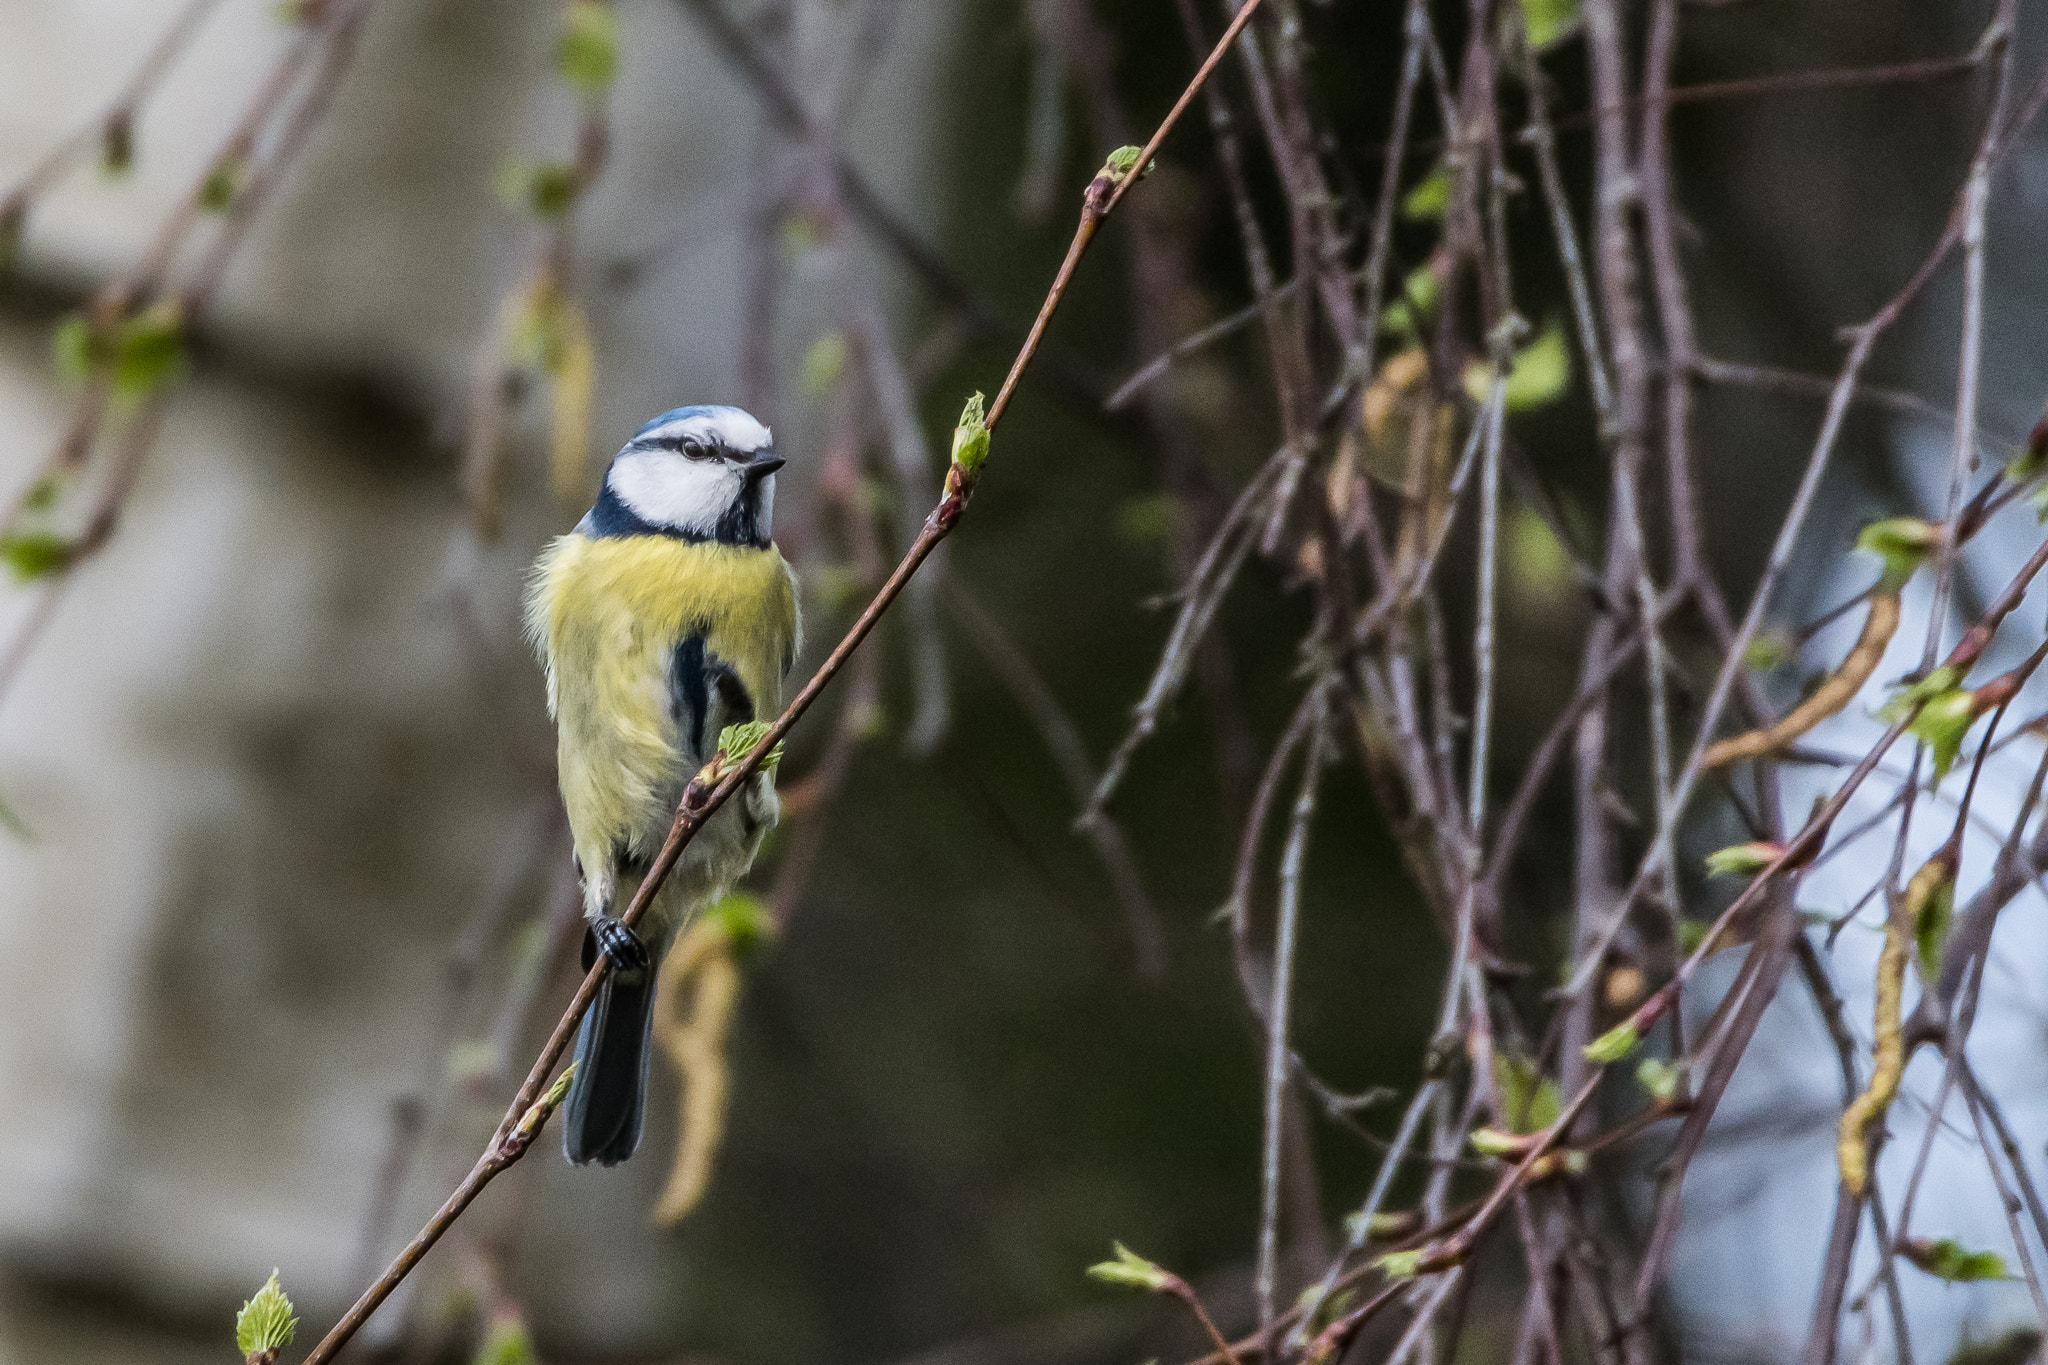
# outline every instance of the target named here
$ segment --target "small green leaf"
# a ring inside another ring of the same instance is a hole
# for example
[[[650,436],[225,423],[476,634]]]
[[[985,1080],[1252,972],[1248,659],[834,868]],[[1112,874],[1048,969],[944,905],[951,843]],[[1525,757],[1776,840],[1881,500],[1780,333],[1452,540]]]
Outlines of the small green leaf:
[[[1127,144],[1112,151],[1105,160],[1100,175],[1114,184],[1118,184],[1128,177],[1136,166],[1144,148]],[[1155,164],[1146,166],[1140,174],[1141,179],[1154,169]]]
[[[711,913],[736,953],[745,955],[774,936],[775,928],[772,914],[759,898],[744,892],[731,892],[711,908]]]
[[[1375,1213],[1364,1230],[1365,1236],[1360,1236],[1360,1210],[1345,1216],[1344,1227],[1348,1239],[1361,1245],[1370,1240],[1383,1239],[1398,1235],[1409,1227],[1410,1218],[1398,1212]]]
[[[1640,1043],[1639,1032],[1632,1019],[1618,1024],[1584,1047],[1584,1055],[1595,1064],[1605,1065],[1621,1061],[1633,1052]]]
[[[1158,1292],[1165,1290],[1174,1282],[1175,1277],[1157,1265],[1131,1251],[1120,1242],[1113,1242],[1116,1260],[1098,1263],[1087,1268],[1085,1273],[1092,1278],[1108,1283]]]
[[[1795,641],[1790,631],[1781,626],[1761,630],[1752,638],[1744,653],[1744,662],[1747,667],[1758,672],[1768,672],[1789,662],[1795,655]]]
[[[545,1109],[552,1110],[559,1107],[564,1101],[579,1065],[578,1061],[572,1060],[568,1066],[559,1073],[539,1102]]]
[[[101,347],[97,344],[90,324],[82,313],[71,313],[60,319],[53,336],[52,348],[55,367],[61,376],[70,380],[84,380],[97,366]]]
[[[1433,313],[1440,287],[1436,272],[1426,265],[1411,272],[1403,281],[1402,298],[1389,303],[1383,311],[1381,331],[1398,336],[1410,336],[1416,331],[1419,321],[1426,321]]]
[[[1738,875],[1752,876],[1764,870],[1784,854],[1784,846],[1772,841],[1754,841],[1722,848],[1708,854],[1704,861],[1709,877]]]
[[[1880,557],[1885,564],[1884,585],[1895,592],[1941,543],[1941,528],[1919,518],[1899,517],[1876,522],[1864,529],[1857,538],[1857,547]]]
[[[1369,1263],[1378,1269],[1390,1280],[1405,1280],[1414,1278],[1419,1272],[1424,1255],[1420,1248],[1386,1253]]]
[[[1444,217],[1448,209],[1452,185],[1451,173],[1448,167],[1440,164],[1405,194],[1400,202],[1400,213],[1403,218],[1412,221],[1438,220]]]
[[[72,561],[74,549],[71,541],[50,532],[10,532],[0,535],[0,561],[4,561],[18,582],[28,582],[66,569]]]
[[[1530,1145],[1526,1136],[1507,1133],[1488,1127],[1482,1127],[1469,1134],[1468,1141],[1473,1150],[1484,1156],[1499,1158],[1513,1158],[1525,1152]]]
[[[258,1356],[278,1351],[292,1343],[297,1323],[292,1304],[281,1288],[278,1271],[274,1269],[270,1277],[254,1296],[243,1304],[236,1318],[236,1346],[245,1357]]]
[[[1899,1252],[1918,1268],[1943,1280],[1961,1282],[2013,1279],[2002,1256],[1992,1252],[1966,1250],[1954,1238],[1905,1238],[1899,1244]]]
[[[1923,981],[1932,984],[1940,979],[1947,943],[1953,920],[1955,889],[1954,877],[1945,877],[1934,886],[1916,911],[1914,928],[1920,969]]]
[[[1876,712],[1877,718],[1887,723],[1894,723],[1913,713],[1916,707],[1956,690],[1962,679],[1962,671],[1953,666],[1944,665],[1915,681],[1893,683],[1894,693]]]
[[[1568,390],[1571,374],[1571,357],[1561,323],[1554,319],[1535,340],[1514,354],[1505,387],[1505,402],[1508,410],[1514,412],[1536,409],[1553,403]],[[1483,403],[1486,399],[1490,376],[1486,366],[1474,366],[1480,383],[1474,401]],[[1468,373],[1468,393],[1472,388],[1472,375]]]
[[[110,114],[100,129],[100,166],[102,173],[112,179],[126,175],[133,167],[135,148],[133,111],[121,108]]]
[[[209,170],[199,192],[199,206],[205,213],[225,214],[232,208],[244,182],[247,165],[241,158],[230,157],[216,162]]]
[[[1562,1110],[1561,1092],[1555,1081],[1544,1076],[1532,1060],[1503,1048],[1495,1050],[1493,1065],[1494,1082],[1502,1103],[1501,1118],[1513,1133],[1524,1134],[1540,1131],[1554,1123]]]
[[[115,394],[127,398],[139,397],[163,385],[176,375],[183,362],[182,314],[176,302],[165,299],[120,324],[112,341],[112,381]]]
[[[1580,24],[1579,0],[1521,0],[1529,47],[1539,51],[1576,32]]]
[[[822,397],[834,387],[843,371],[848,355],[848,344],[843,332],[834,329],[818,336],[806,351],[799,367],[799,389],[808,397]]]
[[[22,496],[21,507],[25,513],[40,513],[48,511],[56,505],[62,489],[63,481],[58,473],[52,472],[38,479]]]
[[[990,443],[990,432],[984,419],[984,396],[977,391],[965,404],[953,437],[951,453],[952,462],[970,477],[978,473],[988,454]]]
[[[1974,693],[1957,688],[1935,696],[1922,705],[1908,732],[1929,746],[1937,783],[1945,777],[1959,755],[1962,744],[1977,715]]]
[[[564,8],[556,55],[558,71],[564,80],[585,93],[598,93],[609,87],[616,75],[618,60],[618,26],[616,16],[608,0],[571,0]]]
[[[771,722],[751,721],[725,727],[721,732],[718,746],[728,763],[736,765],[746,760],[756,746],[773,727]],[[763,762],[760,771],[773,772],[782,760],[784,746],[778,743]]]
[[[574,205],[579,189],[575,169],[568,162],[532,163],[509,163],[500,174],[499,191],[507,203],[545,221],[560,218]]]
[[[493,1315],[474,1360],[474,1365],[537,1365],[537,1357],[529,1330],[522,1317],[515,1312],[501,1312]]]
[[[1675,1098],[1682,1075],[1682,1068],[1667,1061],[1646,1057],[1639,1063],[1635,1073],[1638,1081],[1651,1096],[1661,1103],[1668,1103]]]
[[[1312,1336],[1330,1323],[1343,1316],[1356,1302],[1356,1294],[1351,1290],[1339,1289],[1323,1297],[1320,1283],[1307,1285],[1297,1297],[1294,1306],[1299,1314],[1313,1314],[1299,1324],[1296,1330],[1302,1336]]]
[[[2004,466],[2003,477],[2009,482],[2016,485],[2024,485],[2032,482],[2048,471],[2048,442],[2030,442]]]

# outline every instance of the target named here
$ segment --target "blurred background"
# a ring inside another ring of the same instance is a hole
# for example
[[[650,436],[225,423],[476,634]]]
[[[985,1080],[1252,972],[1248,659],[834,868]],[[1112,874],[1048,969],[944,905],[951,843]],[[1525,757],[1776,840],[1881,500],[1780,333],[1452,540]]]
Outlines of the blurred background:
[[[1080,193],[1110,147],[1143,140],[1196,65],[1173,0],[299,0],[13,0],[0,15],[0,470],[16,516],[78,538],[54,568],[17,537],[0,627],[0,1361],[229,1360],[233,1310],[276,1265],[312,1332],[323,1330],[467,1170],[576,980],[573,890],[540,678],[516,624],[524,568],[585,507],[603,461],[644,419],[681,402],[740,402],[772,426],[784,456],[777,538],[802,575],[811,669],[936,496],[951,422],[968,392],[994,389],[1069,239]],[[774,929],[742,955],[730,1026],[713,1032],[729,1097],[703,1200],[673,1225],[655,1221],[682,1130],[682,1085],[663,1057],[643,1152],[619,1170],[570,1170],[552,1140],[490,1189],[353,1349],[365,1359],[470,1359],[495,1323],[524,1322],[545,1361],[1128,1362],[1208,1349],[1177,1316],[1083,1278],[1117,1238],[1190,1277],[1232,1331],[1250,1325],[1263,1047],[1219,924],[1251,788],[1296,699],[1295,649],[1312,609],[1293,564],[1254,555],[1195,665],[1201,681],[1133,760],[1105,835],[1073,831],[1079,799],[1123,735],[1172,622],[1172,594],[1222,511],[1280,439],[1255,331],[1201,349],[1114,412],[1105,402],[1143,361],[1252,298],[1212,132],[1198,110],[1083,267],[946,556],[789,744],[784,824],[748,884]],[[1684,247],[1706,354],[1820,376],[1839,363],[1835,331],[1888,298],[1942,233],[1986,104],[1981,79],[1954,65],[1910,78],[1773,84],[1674,114]],[[1675,1291],[1695,1354],[1763,1360],[1797,1353],[1831,1195],[1832,1053],[1804,999],[1775,1007],[1696,1187]],[[1415,1087],[1449,950],[1355,766],[1326,781],[1304,895],[1296,1045],[1345,1094]],[[1967,55],[1989,5],[1736,0],[1687,7],[1677,80],[1694,84]],[[1702,500],[1716,571],[1743,603],[1819,422],[1820,402],[1794,387],[1701,396]],[[2041,404],[2048,160],[2034,134],[1996,178],[1983,404],[1987,441],[2021,440]],[[1587,609],[1552,527],[1524,508],[1506,522],[1501,748],[1525,756],[1571,689]],[[1854,416],[1778,614],[1802,621],[1843,597],[1841,555],[1858,524],[1935,493],[1947,429],[1893,409]],[[1401,55],[1401,4],[1302,0],[1308,83],[1340,178],[1376,185]],[[1290,1240],[1310,1267],[1362,1196],[1396,1105],[1297,1125]],[[1570,532],[1598,526],[1605,476],[1590,408],[1576,389],[1512,425]],[[1956,281],[1944,275],[1876,356],[1878,383],[1951,402]],[[78,362],[81,331],[114,285],[192,287],[169,345],[125,333],[114,370]],[[1936,1359],[2032,1316],[2018,1285],[1932,1286],[1916,1301]],[[2004,1045],[2021,1091],[2042,1099],[2039,900],[2021,901]],[[1512,221],[1522,311],[1540,323],[1566,312],[1539,202],[1522,195]],[[1569,872],[1567,815],[1544,808],[1512,891],[1542,926]],[[1585,60],[1568,45],[1553,59],[1563,169],[1581,203],[1590,171]],[[1470,1356],[1507,1359],[1514,1328],[1480,1297]],[[2037,1167],[2048,1104],[2015,1102]],[[1252,191],[1277,228],[1286,210],[1261,163]],[[1403,219],[1398,258],[1427,253],[1430,227]],[[2015,61],[2031,74],[2048,28],[2028,22]],[[1993,1194],[1950,1193],[2002,1236]],[[2012,544],[1985,549],[1984,591],[2002,584]],[[1228,13],[1192,5],[1212,40]]]

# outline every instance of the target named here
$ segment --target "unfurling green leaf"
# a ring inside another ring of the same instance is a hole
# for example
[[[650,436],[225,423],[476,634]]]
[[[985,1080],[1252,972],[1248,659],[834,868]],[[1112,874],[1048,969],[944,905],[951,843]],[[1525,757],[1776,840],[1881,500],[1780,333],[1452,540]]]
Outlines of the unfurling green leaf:
[[[224,214],[231,209],[242,187],[247,167],[241,159],[231,157],[216,162],[209,170],[199,192],[199,206],[205,213]]]
[[[1638,1081],[1651,1096],[1661,1103],[1668,1103],[1676,1097],[1683,1067],[1660,1059],[1646,1057],[1639,1063],[1635,1073]]]
[[[1484,1156],[1506,1159],[1516,1158],[1526,1153],[1530,1146],[1530,1140],[1527,1135],[1508,1133],[1489,1127],[1482,1127],[1469,1134],[1468,1141],[1473,1150]]]
[[[245,1357],[272,1356],[293,1341],[297,1322],[290,1300],[281,1289],[278,1270],[274,1269],[270,1277],[254,1296],[243,1304],[236,1318],[236,1345]]]
[[[1754,841],[1720,848],[1705,857],[1705,866],[1709,877],[1736,875],[1751,876],[1762,871],[1782,856],[1786,850],[1782,845],[1769,841]]]
[[[138,397],[155,389],[173,377],[183,361],[182,311],[174,300],[163,300],[125,321],[117,331],[113,361],[113,387],[117,396]]]
[[[987,457],[990,444],[990,432],[984,417],[984,396],[977,391],[965,404],[952,440],[951,459],[969,477],[976,475]]]
[[[138,313],[107,326],[97,326],[83,314],[70,314],[59,323],[53,341],[54,360],[61,375],[74,380],[105,372],[109,376],[116,395],[125,398],[139,397],[174,377],[183,360],[182,311],[175,300],[165,299]]]
[[[1976,699],[1972,692],[1957,689],[1942,693],[1925,702],[1909,728],[1909,732],[1930,747],[1936,782],[1944,778],[1960,753],[1961,746],[1977,715]]]
[[[570,163],[556,162],[534,164],[514,162],[506,165],[499,177],[499,191],[506,202],[544,221],[560,218],[573,206],[580,188],[575,168]]]
[[[618,62],[618,26],[616,16],[608,0],[572,0],[564,7],[556,54],[558,71],[565,81],[582,91],[592,94],[602,92],[615,79]]]
[[[1640,1034],[1633,1020],[1623,1021],[1585,1046],[1583,1051],[1588,1060],[1601,1065],[1619,1062],[1631,1054],[1640,1043]]]
[[[1447,213],[1452,187],[1451,173],[1448,167],[1440,164],[1421,181],[1409,189],[1400,202],[1400,215],[1411,221],[1423,221],[1440,219]]]
[[[1904,1238],[1899,1245],[1899,1252],[1918,1268],[1946,1281],[1961,1282],[2012,1279],[2003,1258],[1998,1253],[1966,1250],[1954,1238]]]
[[[538,1358],[533,1345],[530,1332],[522,1317],[517,1312],[501,1312],[493,1315],[474,1360],[474,1365],[536,1365]]]
[[[1528,44],[1531,49],[1540,51],[1575,32],[1580,25],[1580,12],[1578,0],[1522,0],[1521,7],[1525,24]]]
[[[1879,556],[1885,563],[1885,586],[1894,591],[1905,582],[1925,559],[1939,547],[1942,534],[1940,527],[1915,517],[1898,517],[1874,523],[1859,533],[1857,547]]]
[[[719,749],[728,764],[736,765],[746,760],[756,746],[773,727],[771,722],[750,721],[724,727],[720,734]],[[782,760],[784,746],[779,742],[762,763],[760,771],[773,772]]]
[[[74,551],[71,541],[50,532],[10,532],[0,536],[0,561],[4,561],[18,582],[28,582],[63,570],[70,565]]]
[[[1099,174],[1113,184],[1118,184],[1128,177],[1136,167],[1143,148],[1138,146],[1128,145],[1117,148],[1108,155]],[[1139,174],[1139,178],[1149,175],[1154,168],[1155,163],[1146,166]]]
[[[1168,1289],[1176,1278],[1157,1265],[1131,1251],[1120,1242],[1113,1242],[1116,1259],[1089,1266],[1085,1273],[1092,1278],[1108,1283],[1159,1292]]]
[[[1561,1111],[1561,1092],[1556,1082],[1544,1076],[1530,1059],[1504,1049],[1496,1049],[1493,1060],[1494,1083],[1502,1104],[1501,1118],[1514,1134],[1541,1132],[1555,1122]]]
[[[1389,1280],[1401,1280],[1412,1279],[1419,1273],[1424,1254],[1421,1248],[1387,1253],[1373,1260],[1370,1264],[1381,1271]]]

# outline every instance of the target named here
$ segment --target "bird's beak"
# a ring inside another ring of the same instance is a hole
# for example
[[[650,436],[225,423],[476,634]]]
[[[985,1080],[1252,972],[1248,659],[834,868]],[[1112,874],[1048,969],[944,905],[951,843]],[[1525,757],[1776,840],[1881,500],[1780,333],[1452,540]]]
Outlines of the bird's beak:
[[[741,471],[748,483],[757,483],[762,479],[774,473],[785,465],[785,459],[771,455],[763,458],[757,458],[742,466]]]

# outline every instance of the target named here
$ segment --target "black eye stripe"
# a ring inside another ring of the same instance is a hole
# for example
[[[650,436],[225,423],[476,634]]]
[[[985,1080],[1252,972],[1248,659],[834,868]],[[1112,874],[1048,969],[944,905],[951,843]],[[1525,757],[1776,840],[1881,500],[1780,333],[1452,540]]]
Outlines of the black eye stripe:
[[[693,436],[642,438],[631,443],[629,449],[645,451],[657,450],[681,454],[695,458],[703,458],[724,453],[721,446],[715,441]]]

